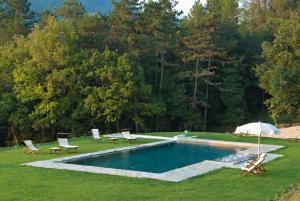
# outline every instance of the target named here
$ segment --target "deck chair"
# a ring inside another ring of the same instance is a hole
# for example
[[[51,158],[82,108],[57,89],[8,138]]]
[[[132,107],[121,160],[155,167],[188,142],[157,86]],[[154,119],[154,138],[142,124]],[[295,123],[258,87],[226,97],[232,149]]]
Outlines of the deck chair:
[[[257,162],[260,158],[264,158],[264,160],[267,155],[266,153],[261,153],[259,156],[249,163],[244,163],[245,167],[247,167],[251,166]],[[267,170],[263,167],[262,162],[258,167],[261,171],[265,172]]]
[[[255,162],[251,165],[245,166],[247,167],[242,167],[242,170],[246,172],[245,175],[250,174],[248,173],[253,173],[260,176],[263,175],[264,171],[262,171],[261,166],[262,162],[266,159],[262,157],[263,158],[260,158]]]
[[[36,154],[34,153],[40,153],[40,149],[39,149],[35,146],[33,144],[31,140],[24,140],[24,144],[26,145],[25,151],[23,152],[28,153]]]
[[[66,138],[58,138],[58,145],[63,149],[69,150],[73,150],[77,151],[77,150],[79,147],[80,146],[70,145],[69,146],[68,139]]]
[[[101,140],[101,137],[98,129],[93,129],[91,130],[92,134],[92,140],[97,141]]]
[[[122,131],[122,135],[123,139],[124,139],[130,142],[137,140],[137,137],[134,136],[130,134],[130,131]]]
[[[119,140],[119,139],[123,139],[124,141],[123,135],[120,133],[114,133],[116,134],[112,134],[108,135],[108,139],[110,139],[113,144]]]

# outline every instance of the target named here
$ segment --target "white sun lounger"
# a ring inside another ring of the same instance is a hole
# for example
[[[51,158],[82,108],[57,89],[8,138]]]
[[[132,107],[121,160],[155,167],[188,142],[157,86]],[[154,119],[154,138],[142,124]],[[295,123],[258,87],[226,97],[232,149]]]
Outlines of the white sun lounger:
[[[97,141],[101,140],[101,137],[98,129],[93,129],[91,130],[92,134],[92,140],[97,140],[95,141],[99,140]]]
[[[58,144],[63,150],[63,148],[67,150],[72,149],[74,149],[76,152],[77,150],[79,147],[80,146],[70,145],[69,146],[68,139],[66,138],[58,138]]]
[[[26,145],[25,153],[38,153],[40,152],[40,148],[39,150],[36,146],[34,146],[31,140],[24,140],[24,144]]]
[[[124,139],[130,141],[137,140],[137,137],[136,137],[132,135],[131,135],[129,131],[122,131],[123,140]]]

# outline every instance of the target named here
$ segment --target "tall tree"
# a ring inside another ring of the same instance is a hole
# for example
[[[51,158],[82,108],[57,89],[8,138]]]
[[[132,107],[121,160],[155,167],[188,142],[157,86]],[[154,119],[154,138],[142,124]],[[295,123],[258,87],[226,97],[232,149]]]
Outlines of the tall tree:
[[[212,24],[212,16],[208,14],[207,10],[203,6],[200,1],[196,1],[188,17],[185,22],[186,27],[187,31],[186,35],[183,40],[183,41],[186,46],[183,56],[184,61],[189,65],[192,64],[194,70],[189,70],[185,73],[188,78],[193,78],[193,89],[191,103],[193,109],[200,111],[199,109],[203,107],[205,108],[203,114],[203,129],[206,129],[207,120],[208,98],[208,87],[210,83],[208,77],[214,75],[214,68],[211,61],[213,57],[218,56],[219,52],[215,46],[214,41],[215,28]],[[205,93],[200,93],[200,83],[205,86]],[[199,121],[194,123],[199,124]]]
[[[128,52],[129,56],[133,56],[133,52],[134,48],[137,38],[137,28],[138,18],[140,14],[142,6],[139,0],[122,0],[120,1],[113,1],[113,9],[108,19],[110,27],[109,35],[110,43],[110,47],[121,52],[121,53]]]
[[[214,61],[214,64],[217,68],[216,77],[218,77],[217,81],[220,82],[219,91],[222,106],[221,108],[222,112],[221,119],[218,120],[222,125],[229,128],[233,127],[237,124],[243,123],[244,120],[247,114],[247,106],[244,101],[245,97],[245,80],[244,76],[248,76],[244,73],[243,54],[238,48],[241,38],[238,28],[240,10],[237,0],[224,0],[218,1],[210,0],[209,3],[208,11],[214,18],[214,24],[216,32],[215,35],[215,45],[223,51],[223,55],[220,55],[218,59]],[[218,12],[216,8],[221,9]]]
[[[274,120],[279,123],[281,122],[288,123],[299,120],[299,95],[300,93],[299,88],[300,82],[299,75],[300,71],[299,46],[300,20],[299,16],[300,12],[298,11],[293,13],[289,19],[281,20],[280,24],[275,33],[275,38],[273,42],[265,42],[263,45],[263,54],[264,62],[255,69],[260,80],[260,86],[268,92],[272,96],[266,103],[271,113]]]

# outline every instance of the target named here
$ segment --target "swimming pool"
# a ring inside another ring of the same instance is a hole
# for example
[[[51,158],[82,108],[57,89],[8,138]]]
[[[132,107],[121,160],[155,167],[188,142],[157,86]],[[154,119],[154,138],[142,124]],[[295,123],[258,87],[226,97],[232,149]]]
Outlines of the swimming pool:
[[[241,168],[245,161],[257,154],[257,145],[250,143],[233,142],[201,139],[196,139],[176,140],[172,139],[157,142],[118,148],[70,156],[48,160],[38,161],[22,164],[27,166],[76,171],[103,174],[131,177],[140,178],[146,178],[174,182],[178,182],[225,167],[230,168]],[[282,148],[282,146],[261,144],[261,151],[265,153],[273,151]],[[272,160],[281,156],[281,155],[269,153],[266,161]]]
[[[202,144],[180,143],[174,142],[156,146],[133,150],[128,150],[120,152],[103,155],[101,155],[67,161],[67,163],[72,164],[91,166],[121,169],[156,173],[160,173],[183,167],[189,165],[201,162],[205,160],[212,160],[219,159],[226,156],[233,154],[240,150],[240,148],[228,147],[219,147]]]

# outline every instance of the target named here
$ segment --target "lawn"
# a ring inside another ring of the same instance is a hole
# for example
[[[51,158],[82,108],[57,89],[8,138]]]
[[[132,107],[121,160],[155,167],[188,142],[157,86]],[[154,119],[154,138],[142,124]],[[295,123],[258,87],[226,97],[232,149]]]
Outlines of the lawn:
[[[252,201],[268,200],[275,197],[279,193],[293,185],[300,184],[300,143],[276,139],[264,138],[261,143],[280,145],[284,145],[284,148],[275,152],[284,155],[284,157],[273,161],[265,165],[267,172],[263,177],[251,175],[245,177],[241,175],[241,171],[236,169],[222,169],[200,176],[195,177],[178,183],[173,183],[156,180],[124,177],[79,172],[39,168],[22,166],[20,164],[33,161],[49,159],[71,155],[66,153],[54,155],[48,154],[48,148],[56,143],[43,144],[39,146],[42,150],[42,153],[37,155],[27,155],[23,153],[23,148],[0,148],[0,200],[28,200],[32,201],[53,200],[79,201],[98,200],[115,200],[119,201],[146,200],[160,200],[165,201],[169,200],[192,201],[215,201]],[[72,139],[71,144],[80,145],[79,154],[125,146],[131,146],[126,142],[120,142],[116,144],[112,144],[106,140],[99,142],[92,142],[86,137]],[[256,142],[257,138],[243,137],[238,138],[232,135],[211,133],[193,133],[190,135],[196,135],[200,138],[247,142]],[[175,135],[179,133],[155,133],[155,135],[168,136]],[[146,143],[154,141],[138,139],[138,143]]]

